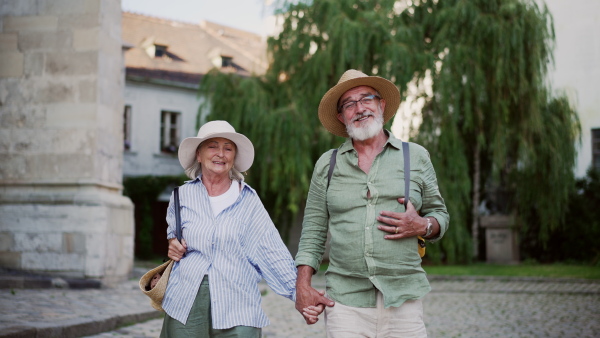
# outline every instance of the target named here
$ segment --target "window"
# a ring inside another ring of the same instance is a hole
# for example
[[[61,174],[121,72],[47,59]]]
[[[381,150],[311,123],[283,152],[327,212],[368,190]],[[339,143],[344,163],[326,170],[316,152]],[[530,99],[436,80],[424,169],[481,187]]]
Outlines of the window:
[[[167,47],[168,46],[155,44],[154,46],[155,48],[155,58],[161,58],[166,55]]]
[[[226,56],[221,56],[221,67],[225,68],[230,67],[234,66],[233,65],[232,57]]]
[[[126,105],[124,109],[123,129],[124,141],[124,150],[127,151],[131,149],[131,107],[130,105]]]
[[[161,139],[160,143],[161,147],[161,152],[173,154],[177,152],[180,141],[180,126],[181,114],[177,112],[165,111],[161,111]]]
[[[600,128],[596,128],[591,130],[592,142],[592,164],[595,169],[600,170]]]

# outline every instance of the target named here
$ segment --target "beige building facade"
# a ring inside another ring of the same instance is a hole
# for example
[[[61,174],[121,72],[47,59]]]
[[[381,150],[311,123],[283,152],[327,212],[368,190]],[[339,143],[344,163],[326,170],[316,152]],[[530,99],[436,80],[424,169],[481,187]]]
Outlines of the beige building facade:
[[[130,200],[122,195],[122,163],[124,70],[121,34],[121,2],[117,0],[78,0],[26,1],[0,0],[0,267],[72,277],[100,279],[104,284],[111,284],[127,278],[132,270],[134,237],[133,206]]]

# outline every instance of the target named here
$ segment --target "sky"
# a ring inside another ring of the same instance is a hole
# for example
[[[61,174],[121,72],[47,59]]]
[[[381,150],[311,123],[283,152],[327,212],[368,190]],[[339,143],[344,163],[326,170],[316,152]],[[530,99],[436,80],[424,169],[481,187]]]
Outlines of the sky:
[[[122,9],[125,11],[190,23],[198,23],[202,20],[205,20],[252,32],[261,35],[267,35],[274,30],[275,24],[275,20],[272,15],[272,0],[122,0]]]

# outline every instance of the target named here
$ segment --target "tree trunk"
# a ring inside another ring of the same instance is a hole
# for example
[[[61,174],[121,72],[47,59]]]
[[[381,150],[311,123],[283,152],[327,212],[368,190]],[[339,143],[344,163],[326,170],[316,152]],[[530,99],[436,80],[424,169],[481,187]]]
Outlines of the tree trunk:
[[[479,146],[478,142],[475,142],[474,157],[473,184],[472,212],[472,231],[473,253],[473,257],[478,258],[479,254],[479,245],[478,241],[479,235],[479,214],[478,209],[480,201],[480,155]]]

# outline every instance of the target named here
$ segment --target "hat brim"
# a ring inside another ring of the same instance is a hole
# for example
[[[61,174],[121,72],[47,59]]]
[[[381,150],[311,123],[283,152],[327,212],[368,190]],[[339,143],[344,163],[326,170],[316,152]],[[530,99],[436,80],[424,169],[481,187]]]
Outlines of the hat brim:
[[[245,136],[239,133],[225,132],[208,133],[205,137],[188,137],[181,142],[178,152],[178,159],[184,170],[189,168],[196,162],[196,150],[202,142],[208,139],[221,137],[228,139],[235,143],[237,149],[234,164],[235,169],[241,172],[247,171],[252,165],[254,157],[254,150],[252,142]]]
[[[330,132],[335,135],[347,138],[349,136],[347,132],[346,127],[337,117],[338,113],[337,106],[339,98],[347,91],[353,88],[361,86],[368,86],[377,90],[386,103],[385,109],[383,114],[384,124],[388,122],[397,112],[400,104],[400,93],[397,87],[393,83],[386,79],[375,76],[369,76],[365,77],[359,77],[342,82],[331,88],[323,97],[319,105],[318,112],[319,119],[324,127]]]

